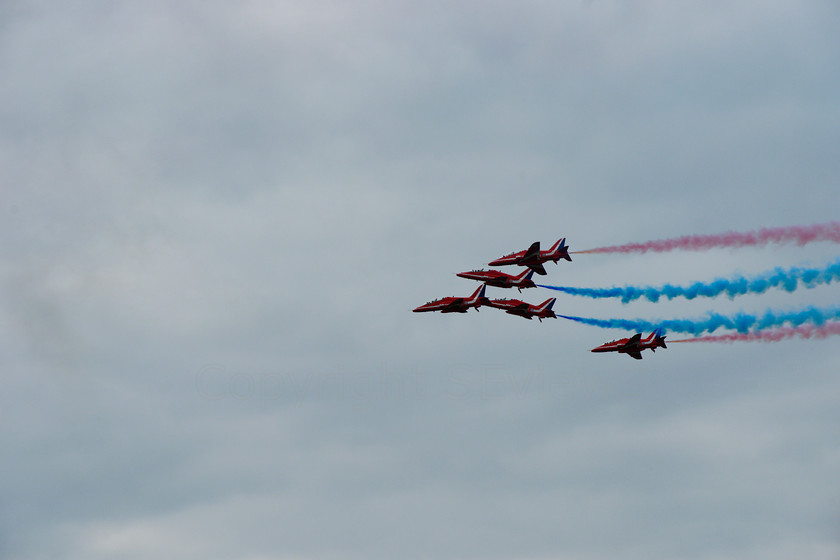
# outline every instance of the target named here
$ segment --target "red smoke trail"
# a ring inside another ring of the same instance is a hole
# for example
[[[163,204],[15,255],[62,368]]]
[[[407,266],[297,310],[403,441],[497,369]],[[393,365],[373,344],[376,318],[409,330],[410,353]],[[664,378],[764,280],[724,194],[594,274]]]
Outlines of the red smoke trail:
[[[817,241],[828,241],[840,244],[840,223],[836,222],[806,226],[795,226],[771,228],[765,228],[752,232],[730,232],[713,235],[690,235],[682,237],[621,245],[603,247],[573,252],[577,254],[588,253],[601,253],[662,252],[680,249],[689,250],[701,250],[724,247],[733,248],[748,246],[758,246],[770,243],[785,243],[794,242],[800,246]]]
[[[774,342],[795,337],[808,339],[813,338],[822,339],[834,335],[840,335],[840,322],[829,322],[819,326],[811,325],[801,325],[797,327],[783,327],[747,333],[735,333],[723,335],[701,337],[668,341],[668,343],[685,342],[726,342],[745,341]]]

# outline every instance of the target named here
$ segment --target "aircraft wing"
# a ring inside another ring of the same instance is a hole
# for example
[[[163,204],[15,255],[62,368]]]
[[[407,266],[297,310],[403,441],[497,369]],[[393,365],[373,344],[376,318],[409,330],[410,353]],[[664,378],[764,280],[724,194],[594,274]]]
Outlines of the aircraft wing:
[[[524,254],[521,258],[522,261],[527,261],[539,257],[540,253],[540,242],[536,241],[526,250]]]
[[[632,337],[621,347],[621,351],[626,353],[637,359],[642,359],[640,346],[641,337],[641,333],[637,333]]]
[[[632,337],[624,344],[623,348],[627,349],[635,347],[639,345],[641,338],[641,333],[637,333]]]
[[[522,303],[517,305],[507,307],[505,312],[512,314],[527,315],[530,310],[530,306],[526,303]]]
[[[445,310],[454,311],[460,310],[462,306],[463,302],[463,298],[459,298],[455,300],[454,300],[447,305],[446,304]]]
[[[527,265],[527,266],[538,274],[543,275],[547,275],[547,273],[545,269],[541,263],[532,263]]]

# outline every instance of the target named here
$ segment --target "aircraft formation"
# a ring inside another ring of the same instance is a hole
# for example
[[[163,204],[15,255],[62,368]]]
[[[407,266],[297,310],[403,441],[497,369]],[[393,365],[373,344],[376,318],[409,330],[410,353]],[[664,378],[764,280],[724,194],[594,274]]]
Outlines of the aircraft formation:
[[[791,293],[799,289],[840,282],[840,258],[821,266],[777,267],[764,273],[749,275],[737,274],[732,277],[698,282],[683,286],[625,286],[606,288],[551,286],[534,282],[533,274],[546,275],[544,263],[572,260],[564,237],[547,250],[540,250],[540,242],[534,242],[528,249],[508,254],[490,262],[490,267],[511,265],[525,267],[518,274],[510,274],[494,269],[457,273],[459,277],[478,281],[483,284],[470,296],[441,298],[416,308],[415,312],[433,311],[466,313],[470,308],[491,307],[528,319],[561,318],[601,328],[620,328],[637,332],[627,337],[608,342],[592,349],[593,353],[615,352],[639,360],[646,349],[666,348],[664,330],[687,333],[694,338],[669,341],[673,343],[750,341],[771,342],[793,338],[822,338],[840,335],[840,306],[826,307],[807,306],[791,310],[768,309],[762,313],[740,313],[730,316],[709,312],[705,317],[649,320],[641,319],[580,317],[555,314],[552,308],[556,300],[552,297],[537,306],[518,299],[491,299],[485,296],[487,287],[526,289],[539,287],[594,299],[615,298],[625,303],[639,299],[655,302],[665,299],[727,296],[731,298],[747,294],[761,294],[770,289],[781,289]],[[761,247],[770,244],[795,244],[800,247],[815,242],[831,242],[840,244],[840,221],[820,224],[766,228],[753,231],[703,235],[692,235],[576,251],[571,254],[664,252],[673,250],[700,251],[715,248]],[[721,335],[711,335],[718,329],[727,329],[734,332]],[[652,333],[643,339],[646,330]]]
[[[520,292],[524,288],[537,287],[531,278],[536,273],[542,275],[547,274],[543,264],[547,262],[558,263],[560,259],[571,261],[564,237],[547,250],[541,250],[539,241],[533,243],[528,249],[508,254],[489,263],[490,266],[518,265],[528,268],[515,276],[496,270],[475,270],[456,274],[460,277],[479,281],[483,284],[472,295],[465,297],[450,296],[431,301],[414,309],[414,312],[439,311],[443,313],[466,313],[471,307],[478,311],[481,305],[502,310],[509,314],[523,317],[530,320],[536,317],[540,322],[545,318],[557,318],[552,308],[557,298],[551,298],[536,306],[517,299],[490,299],[485,296],[486,287],[512,288],[516,287]]]
[[[430,301],[414,309],[413,312],[467,313],[471,308],[477,311],[483,306],[499,309],[506,313],[532,320],[535,316],[540,322],[547,318],[558,318],[552,309],[557,298],[550,298],[540,304],[536,305],[517,299],[491,299],[485,296],[487,286],[502,288],[517,288],[520,293],[525,288],[537,287],[532,278],[533,274],[548,275],[543,265],[546,261],[558,264],[561,259],[572,261],[564,238],[560,238],[549,250],[541,250],[539,241],[534,242],[528,249],[508,254],[490,262],[490,266],[518,265],[526,269],[515,275],[496,270],[487,270],[481,269],[458,273],[458,277],[479,281],[483,284],[469,296],[449,296]],[[642,341],[640,332],[633,336],[604,344],[592,350],[592,352],[608,352],[613,351],[626,354],[637,359],[642,359],[641,351],[649,348],[652,352],[657,347],[665,348],[664,337],[660,331],[656,331]]]

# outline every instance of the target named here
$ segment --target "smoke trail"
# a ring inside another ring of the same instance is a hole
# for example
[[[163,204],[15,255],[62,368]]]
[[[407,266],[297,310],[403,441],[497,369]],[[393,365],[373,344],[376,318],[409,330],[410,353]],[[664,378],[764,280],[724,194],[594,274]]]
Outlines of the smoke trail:
[[[819,326],[809,325],[801,325],[797,327],[783,327],[748,333],[736,333],[713,336],[708,336],[678,340],[671,340],[668,344],[676,342],[724,342],[731,343],[737,341],[775,342],[796,337],[809,339],[814,338],[822,339],[834,335],[840,335],[840,322],[832,321]]]
[[[617,328],[636,331],[644,331],[661,328],[667,331],[680,332],[696,335],[713,332],[720,328],[734,330],[740,333],[745,333],[783,326],[786,322],[794,327],[808,323],[820,326],[830,320],[840,319],[840,307],[821,309],[809,307],[796,311],[781,312],[770,310],[759,316],[745,313],[739,313],[733,316],[726,316],[711,312],[705,319],[676,319],[652,321],[641,319],[599,319],[560,315],[557,316],[585,324],[607,328]]]
[[[676,286],[669,284],[657,287],[642,287],[630,286],[607,288],[580,288],[544,285],[538,286],[574,295],[589,297],[594,299],[611,298],[620,298],[623,304],[643,298],[655,303],[663,296],[669,300],[679,297],[690,299],[701,297],[716,297],[724,293],[731,298],[746,294],[760,294],[771,288],[781,288],[789,292],[795,291],[801,283],[806,289],[840,280],[840,259],[823,267],[817,268],[794,267],[787,269],[779,268],[751,277],[737,277],[729,279],[717,279],[709,283],[698,282],[688,286]]]
[[[691,235],[668,239],[596,248],[573,253],[624,253],[639,252],[644,253],[648,251],[661,252],[679,249],[692,250],[703,250],[722,247],[734,248],[748,246],[759,246],[771,243],[785,243],[794,242],[800,246],[817,241],[828,241],[840,243],[840,223],[836,222],[803,226],[765,228],[752,232],[729,232],[712,235]]]

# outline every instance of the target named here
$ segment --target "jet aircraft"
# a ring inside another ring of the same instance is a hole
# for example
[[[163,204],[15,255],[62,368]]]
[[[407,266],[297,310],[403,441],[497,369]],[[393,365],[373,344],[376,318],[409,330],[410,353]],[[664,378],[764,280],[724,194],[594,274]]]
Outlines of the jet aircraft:
[[[481,305],[488,304],[488,300],[485,296],[486,285],[481,285],[470,297],[446,297],[428,302],[414,309],[414,312],[440,311],[443,313],[450,313],[455,312],[462,313],[466,313],[469,308],[475,308],[477,312]]]
[[[625,338],[609,342],[590,350],[595,353],[612,352],[624,353],[634,358],[640,360],[642,359],[641,351],[645,349],[650,349],[653,353],[657,347],[667,348],[664,340],[665,336],[661,334],[661,329],[656,329],[646,338],[642,340],[642,333],[637,333],[633,336],[629,338]]]
[[[516,276],[508,274],[495,270],[481,270],[458,273],[457,276],[459,277],[481,281],[488,285],[503,288],[508,288],[517,287],[521,293],[522,288],[527,288],[536,287],[535,283],[531,280],[534,270],[526,270]]]
[[[562,258],[570,261],[572,260],[568,252],[568,248],[565,244],[565,238],[558,240],[548,251],[540,251],[540,241],[535,242],[526,250],[509,254],[489,263],[492,266],[515,265],[526,266],[541,275],[547,275],[546,271],[542,263],[550,261],[557,263]]]
[[[488,300],[486,305],[504,310],[506,313],[523,317],[530,320],[536,316],[541,323],[543,318],[557,318],[552,308],[557,298],[551,298],[539,305],[532,305],[517,299],[502,299]]]

